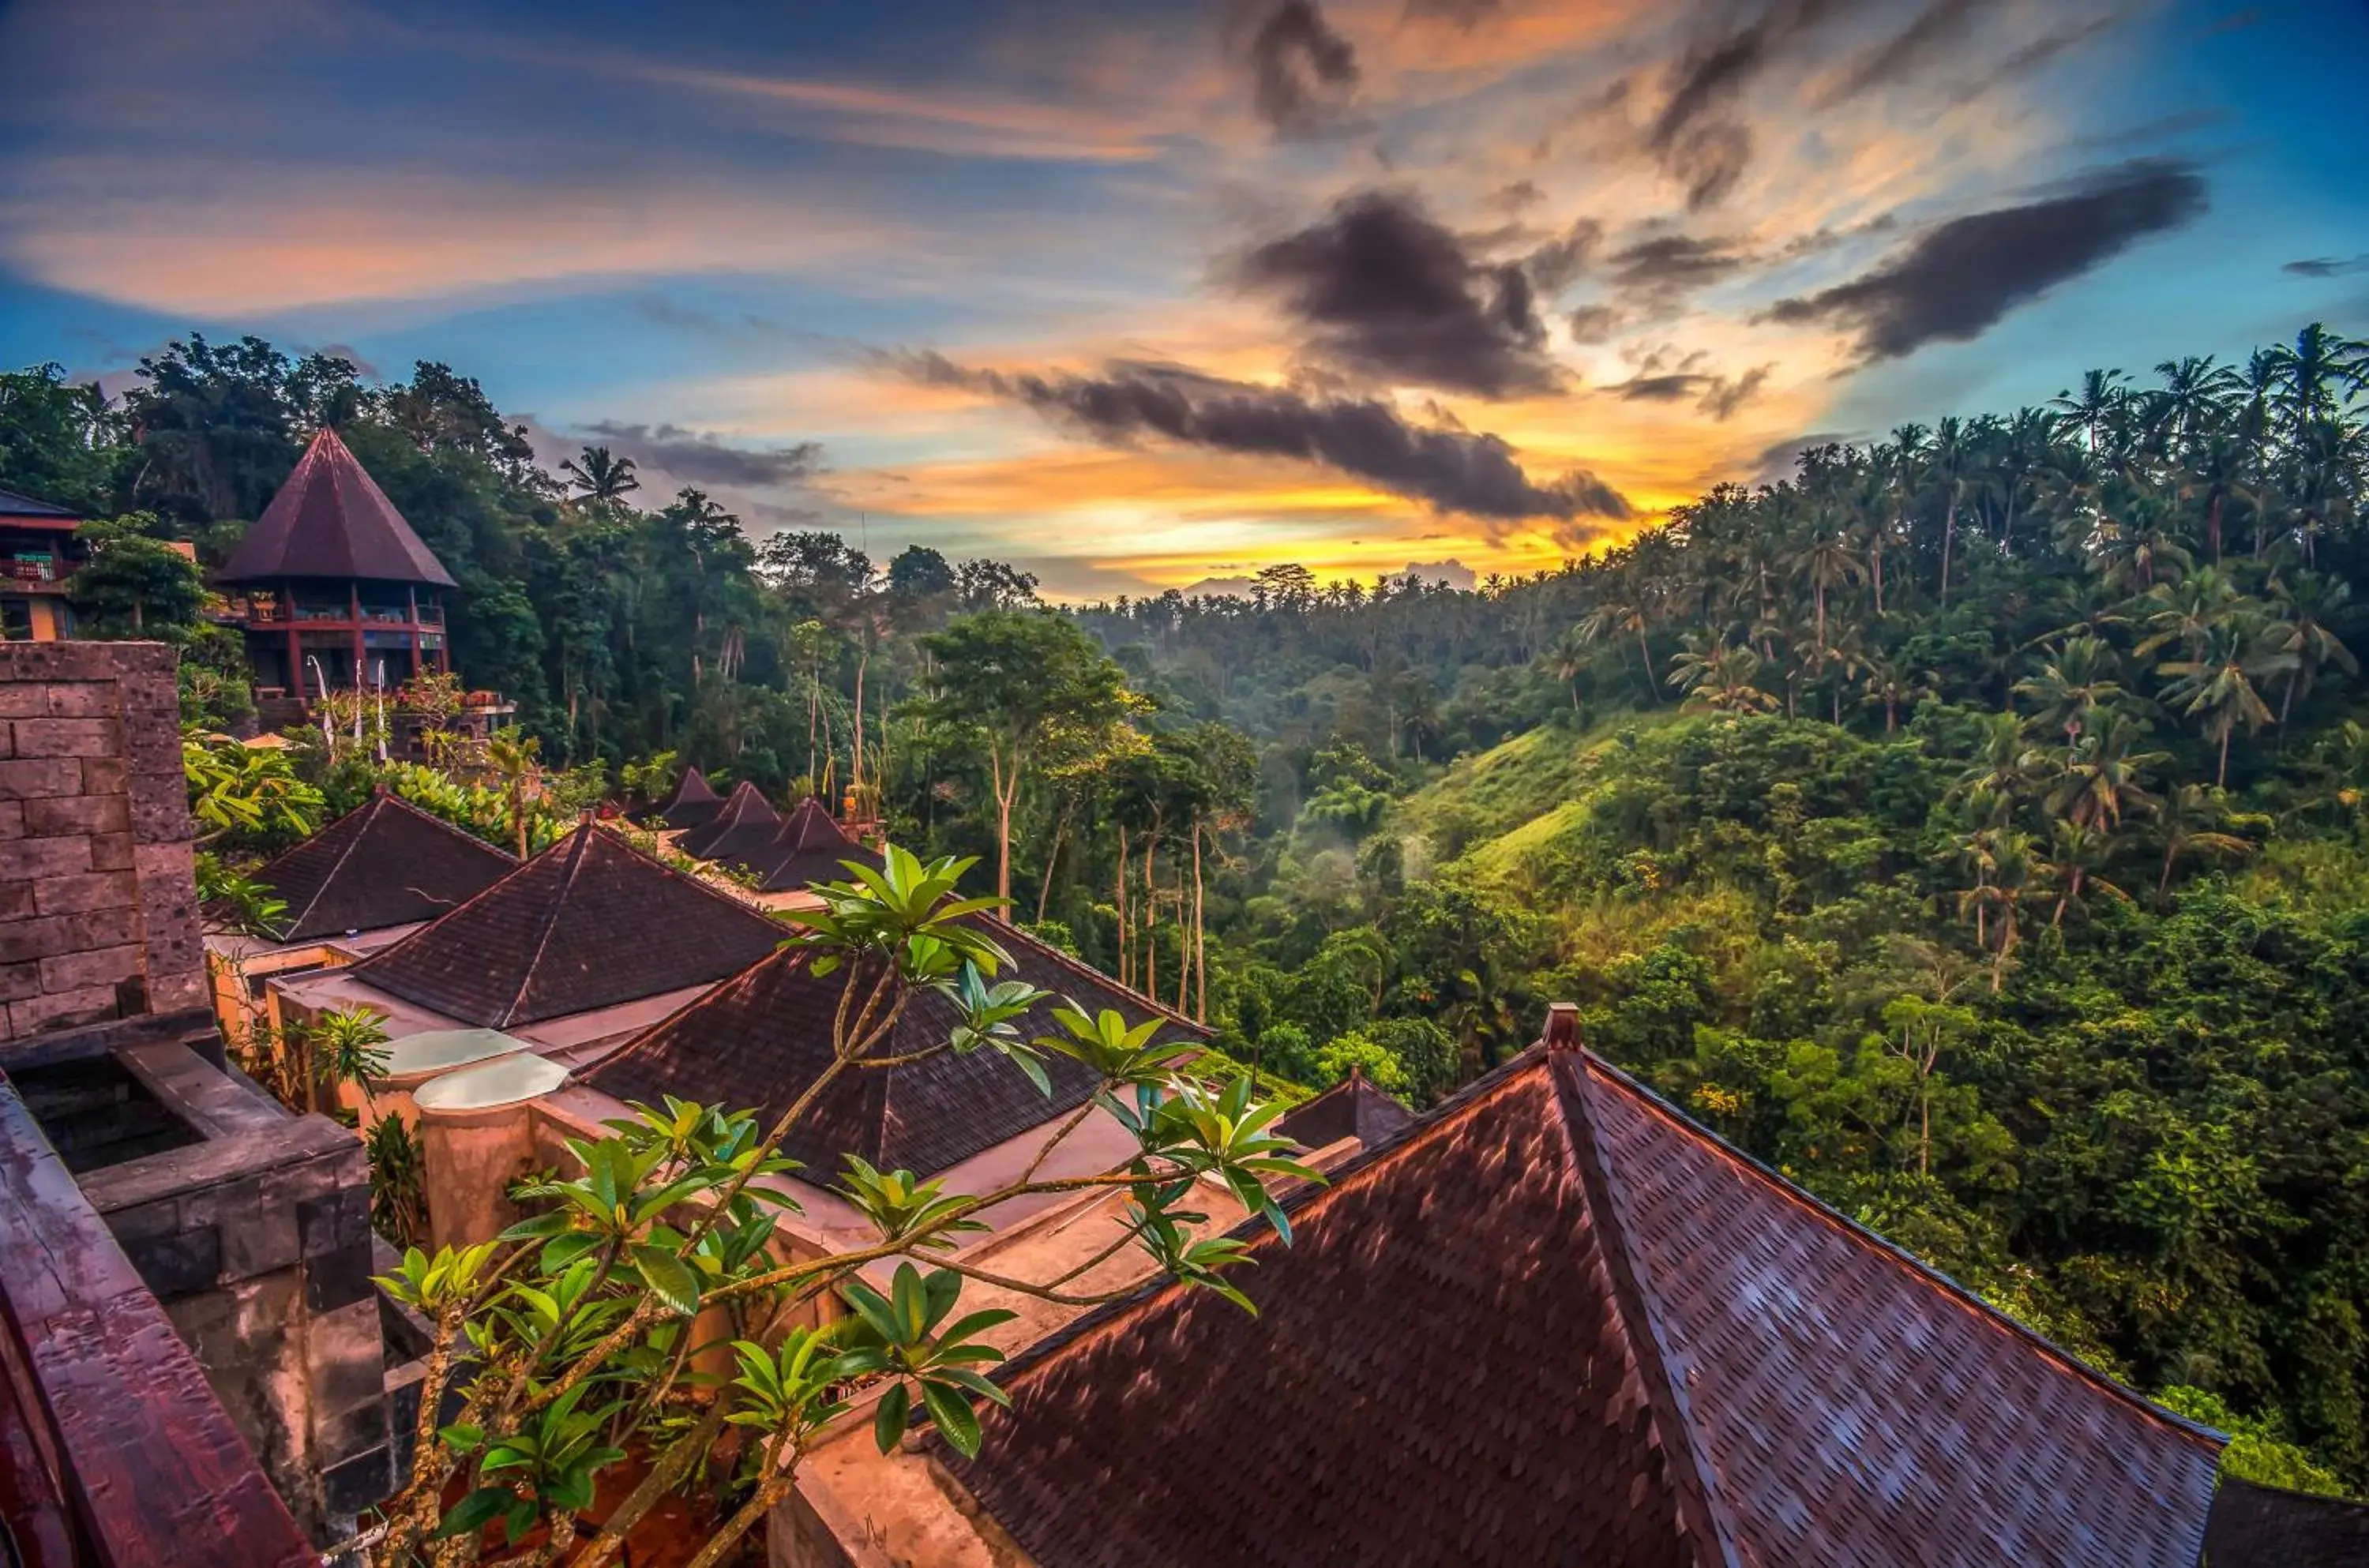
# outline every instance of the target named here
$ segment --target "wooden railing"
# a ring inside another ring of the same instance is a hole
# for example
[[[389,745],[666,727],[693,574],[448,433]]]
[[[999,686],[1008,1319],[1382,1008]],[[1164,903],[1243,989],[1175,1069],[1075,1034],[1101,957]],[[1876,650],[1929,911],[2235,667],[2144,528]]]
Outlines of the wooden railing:
[[[0,1076],[0,1517],[17,1561],[34,1568],[292,1568],[320,1562],[221,1406],[199,1365],[5,1076]]]

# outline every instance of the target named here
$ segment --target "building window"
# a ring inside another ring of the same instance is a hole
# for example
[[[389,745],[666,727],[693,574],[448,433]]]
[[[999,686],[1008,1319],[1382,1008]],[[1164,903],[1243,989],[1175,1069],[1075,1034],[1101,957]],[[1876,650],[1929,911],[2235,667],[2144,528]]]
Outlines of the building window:
[[[0,599],[0,641],[29,641],[33,639],[32,605],[29,599]]]

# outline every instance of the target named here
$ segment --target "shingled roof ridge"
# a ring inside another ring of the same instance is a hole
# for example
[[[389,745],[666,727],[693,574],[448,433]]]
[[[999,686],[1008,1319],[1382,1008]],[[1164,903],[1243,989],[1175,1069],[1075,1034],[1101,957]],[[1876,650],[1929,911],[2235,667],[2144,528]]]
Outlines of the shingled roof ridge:
[[[2060,1370],[2180,1434],[2219,1447],[2226,1444],[2227,1435],[2173,1413],[2091,1366],[2045,1335],[1997,1307],[1951,1276],[1837,1209],[1693,1118],[1629,1073],[1592,1051],[1582,1052],[1589,1074],[1635,1097],[1646,1111],[1676,1124],[1679,1131],[1711,1148],[1775,1196],[1910,1274],[1918,1283],[1936,1288],[1977,1320],[2028,1344]]]
[[[1297,1229],[1301,1213],[1337,1193],[1428,1131],[1443,1126],[1488,1097],[1513,1086],[1523,1073],[1544,1061],[1544,1049],[1534,1045],[1471,1082],[1385,1139],[1365,1147],[1327,1173],[1322,1183],[1304,1183],[1276,1196],[1276,1203]],[[1059,1353],[1127,1315],[1166,1291],[1189,1288],[1173,1276],[1157,1272],[1123,1295],[1091,1309],[1009,1356],[988,1375],[1000,1387],[1006,1388]],[[1251,1214],[1227,1232],[1228,1239],[1250,1240],[1271,1230],[1264,1216]]]
[[[720,802],[723,797],[717,794],[702,771],[694,764],[687,764],[666,804],[669,807],[683,803],[684,795],[695,786],[702,793],[699,798],[703,802],[712,800]]]
[[[1545,1061],[1568,1149],[1599,1237],[1608,1277],[1628,1332],[1629,1348],[1673,1460],[1669,1470],[1687,1526],[1714,1552],[1720,1568],[1742,1568],[1737,1529],[1723,1499],[1709,1453],[1710,1436],[1699,1428],[1687,1387],[1688,1353],[1674,1348],[1665,1329],[1647,1261],[1631,1243],[1623,1179],[1606,1151],[1589,1104],[1590,1076],[1585,1053],[1551,1045]]]
[[[569,857],[556,889],[548,898],[544,910],[540,927],[527,962],[520,969],[518,987],[507,1005],[500,1009],[494,1028],[508,1028],[520,1012],[540,969],[543,957],[590,849],[591,823],[584,822],[552,850],[567,850]]]
[[[368,801],[316,830],[314,834],[274,857],[256,871],[257,879],[271,887],[270,868],[303,850],[308,844],[353,822],[333,863],[314,887],[313,894],[301,910],[289,910],[280,929],[292,932],[300,928],[314,908],[317,906],[360,843],[369,825],[369,816],[387,795],[383,792],[375,792]]]

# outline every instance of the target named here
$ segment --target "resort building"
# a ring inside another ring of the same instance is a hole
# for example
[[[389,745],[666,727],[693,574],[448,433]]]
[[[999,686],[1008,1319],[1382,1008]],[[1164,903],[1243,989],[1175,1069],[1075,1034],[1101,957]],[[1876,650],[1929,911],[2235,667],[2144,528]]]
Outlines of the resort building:
[[[11,491],[0,488],[0,641],[57,641],[71,635],[74,624],[67,579],[81,555],[74,535],[82,520],[67,509]]]
[[[451,670],[442,593],[456,582],[336,433],[326,428],[316,434],[285,483],[215,577],[235,598],[233,604],[267,713],[274,700],[305,706],[331,690],[395,690],[417,673]]]
[[[981,1453],[967,1460],[933,1437],[880,1456],[861,1410],[807,1461],[799,1494],[772,1518],[775,1563],[1148,1568],[1295,1563],[1622,1564],[1622,1568],[2043,1563],[2134,1568],[2196,1563],[2205,1540],[2221,1440],[2120,1387],[1733,1150],[1577,1046],[1574,1011],[1558,1008],[1542,1044],[1288,1200],[1293,1243],[1253,1223],[1252,1315],[1210,1292],[1162,1282],[1076,1320],[998,1372],[1012,1409],[987,1408]]]
[[[242,932],[210,920],[206,939],[216,1015],[227,1034],[282,1024],[269,983],[356,962],[475,897],[519,865],[512,855],[383,791],[256,870],[252,876],[286,906],[270,933]]]

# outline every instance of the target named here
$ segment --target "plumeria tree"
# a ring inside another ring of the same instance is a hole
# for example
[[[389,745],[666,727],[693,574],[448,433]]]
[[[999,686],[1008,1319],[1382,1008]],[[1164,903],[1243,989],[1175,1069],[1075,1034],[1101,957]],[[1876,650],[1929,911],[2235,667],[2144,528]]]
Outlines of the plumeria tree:
[[[820,1432],[862,1398],[874,1400],[873,1433],[884,1452],[921,1426],[967,1454],[982,1440],[975,1402],[1004,1399],[984,1371],[1002,1357],[982,1336],[1014,1314],[963,1309],[966,1286],[977,1281],[1080,1308],[1116,1296],[1077,1288],[1079,1277],[1130,1242],[1157,1272],[1250,1305],[1227,1276],[1246,1252],[1240,1239],[1201,1234],[1191,1195],[1212,1180],[1289,1237],[1271,1184],[1316,1178],[1269,1129],[1282,1107],[1255,1102],[1247,1080],[1210,1087],[1192,1071],[1194,1047],[1113,1013],[1054,1007],[1055,1032],[1028,1037],[1018,1024],[1047,995],[1002,972],[1010,960],[978,916],[1003,901],[956,896],[967,860],[921,861],[891,845],[878,870],[854,865],[790,941],[818,975],[844,974],[828,1066],[773,1122],[670,1098],[607,1123],[606,1137],[570,1140],[576,1170],[518,1190],[542,1209],[484,1244],[408,1253],[384,1286],[434,1323],[411,1472],[355,1546],[369,1562],[608,1563],[658,1501],[722,1462],[737,1467],[741,1497],[692,1560],[694,1568],[720,1562],[789,1490]],[[993,1052],[1049,1093],[1047,1062],[1066,1058],[1100,1080],[1093,1099],[1051,1127],[1026,1168],[991,1191],[967,1194],[852,1159],[843,1173],[803,1173],[863,1212],[872,1238],[822,1257],[790,1253],[776,1225],[799,1205],[781,1180],[799,1168],[779,1151],[785,1138],[839,1080],[944,1053]],[[987,1209],[1017,1196],[1098,1190],[1127,1195],[1122,1240],[1095,1260],[1045,1282],[1011,1279],[974,1267],[952,1249]],[[1098,1111],[1126,1128],[1136,1145],[1127,1159],[1088,1174],[1045,1175],[1052,1147]],[[956,1014],[945,1036],[918,1049],[892,1049],[898,1024],[923,996]],[[735,1368],[722,1379],[694,1374],[695,1357],[727,1347]],[[579,1523],[607,1477],[619,1486],[597,1530]],[[813,1304],[829,1295],[847,1310],[825,1322]],[[450,1391],[459,1417],[439,1425]]]

